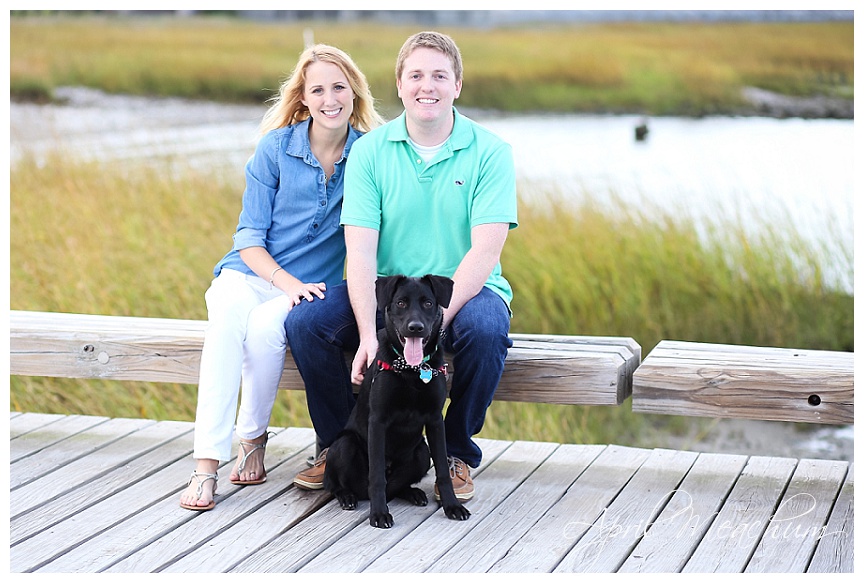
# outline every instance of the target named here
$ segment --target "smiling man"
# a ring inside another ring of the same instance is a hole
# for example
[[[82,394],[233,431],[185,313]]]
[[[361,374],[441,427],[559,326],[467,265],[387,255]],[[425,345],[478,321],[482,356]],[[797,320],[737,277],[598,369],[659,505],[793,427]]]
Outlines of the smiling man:
[[[327,448],[344,426],[353,405],[352,383],[359,384],[378,350],[375,281],[378,277],[401,274],[410,276],[441,275],[454,279],[453,298],[444,313],[443,348],[451,354],[454,371],[445,423],[448,453],[456,496],[464,502],[475,495],[469,468],[479,466],[483,453],[472,438],[480,431],[503,370],[509,339],[511,287],[502,274],[500,256],[509,230],[517,225],[515,173],[510,145],[460,113],[453,107],[462,90],[462,57],[452,38],[436,32],[420,32],[406,40],[396,61],[396,86],[405,110],[402,115],[358,140],[348,161],[342,217],[347,245],[347,288],[330,290],[325,301],[303,304],[287,322],[292,353],[305,383],[310,413],[323,452],[315,466],[301,473],[294,482],[300,487],[317,488],[322,484]],[[358,347],[350,372],[342,357],[343,350]]]

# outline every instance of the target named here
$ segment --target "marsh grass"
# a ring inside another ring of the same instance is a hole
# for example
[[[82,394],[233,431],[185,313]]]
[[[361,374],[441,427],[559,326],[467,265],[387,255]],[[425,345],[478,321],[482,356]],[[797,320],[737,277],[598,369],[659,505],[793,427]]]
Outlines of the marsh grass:
[[[448,27],[440,29],[456,38],[465,60],[465,84],[460,100],[463,106],[513,111],[541,110],[696,115],[738,111],[742,106],[740,89],[750,85],[792,95],[826,95],[854,97],[853,22],[807,23],[652,23],[533,25],[487,29]],[[51,87],[81,85],[118,93],[179,96],[213,100],[261,102],[273,94],[303,48],[303,29],[312,28],[316,41],[333,44],[348,51],[368,76],[373,92],[385,109],[398,105],[394,83],[394,59],[404,39],[419,28],[372,23],[292,22],[263,23],[223,18],[186,18],[12,17],[10,27],[10,84],[13,97],[50,96]]]
[[[628,204],[609,193],[595,193],[580,199],[562,199],[561,193],[549,192],[547,197],[521,197],[519,228],[511,231],[502,261],[515,290],[513,332],[634,337],[645,356],[660,339],[673,339],[853,351],[853,298],[824,285],[821,252],[803,243],[789,224],[764,225],[764,236],[750,237],[733,218],[720,216],[714,225],[703,226],[685,215],[665,213],[646,204]],[[154,317],[207,319],[203,296],[212,276],[212,267],[230,247],[240,205],[243,177],[187,169],[169,173],[149,165],[87,163],[56,155],[44,164],[25,157],[11,168],[10,307],[14,309]],[[662,445],[657,428],[692,433],[693,423],[679,418],[632,414],[629,404],[616,408],[494,402],[482,437],[590,443],[611,442],[639,445]],[[11,377],[11,410],[182,420],[194,420],[196,386],[171,384]],[[282,391],[270,421],[277,426],[310,426],[302,391]]]

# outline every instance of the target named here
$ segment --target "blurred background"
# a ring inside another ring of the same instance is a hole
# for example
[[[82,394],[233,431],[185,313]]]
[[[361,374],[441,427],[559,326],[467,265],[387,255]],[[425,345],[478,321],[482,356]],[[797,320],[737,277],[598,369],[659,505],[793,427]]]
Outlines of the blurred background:
[[[244,185],[243,165],[254,150],[260,117],[307,42],[324,42],[345,49],[365,73],[385,119],[400,114],[393,70],[397,51],[408,34],[433,27],[454,37],[465,61],[464,87],[456,107],[512,143],[518,172],[521,226],[510,233],[502,264],[515,290],[513,332],[633,337],[642,347],[643,359],[661,339],[854,351],[853,178],[854,21],[852,11],[284,11],[11,11],[10,16],[10,309],[206,319],[203,297],[215,264],[231,246]],[[830,428],[774,423],[746,423],[631,414],[629,403],[617,409],[495,402],[482,437],[715,449],[851,459],[852,427]],[[10,410],[193,420],[196,386],[10,377]],[[282,392],[271,422],[279,426],[310,426],[302,390]]]

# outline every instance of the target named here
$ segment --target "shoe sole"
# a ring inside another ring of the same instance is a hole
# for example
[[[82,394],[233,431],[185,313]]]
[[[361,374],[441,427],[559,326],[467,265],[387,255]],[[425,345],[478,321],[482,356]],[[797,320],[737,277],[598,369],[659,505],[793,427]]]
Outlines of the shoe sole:
[[[215,506],[215,501],[211,501],[211,503],[206,506],[188,505],[181,503],[178,505],[182,508],[193,511],[207,511],[213,509]]]
[[[305,482],[301,480],[295,479],[293,482],[296,487],[306,490],[320,490],[324,489],[323,483],[317,483]]]
[[[267,479],[267,475],[265,471],[264,476],[258,480],[245,481],[239,480],[232,480],[234,479],[229,480],[231,484],[243,486],[256,485],[263,484]]]
[[[473,491],[469,493],[456,494],[456,498],[461,502],[465,502],[471,500],[475,496]],[[441,500],[440,494],[435,493],[434,497],[437,502]]]
[[[266,480],[266,476],[265,478],[259,480],[249,481],[230,480],[231,483],[235,485],[246,486],[263,484]]]

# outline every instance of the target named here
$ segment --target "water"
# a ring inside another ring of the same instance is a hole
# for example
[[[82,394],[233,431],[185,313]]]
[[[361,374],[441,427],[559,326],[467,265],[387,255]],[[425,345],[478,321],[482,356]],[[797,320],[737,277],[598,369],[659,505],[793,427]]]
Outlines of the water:
[[[658,118],[648,119],[649,135],[643,143],[634,140],[634,128],[642,120],[634,116],[540,115],[494,115],[484,112],[466,112],[512,144],[522,197],[556,194],[575,201],[586,195],[601,200],[617,197],[632,205],[647,206],[709,222],[719,217],[739,219],[745,230],[756,232],[768,222],[792,227],[815,248],[823,250],[830,283],[852,293],[853,205],[853,122],[849,120],[820,120],[718,117],[700,119]],[[11,104],[11,155],[13,161],[26,150],[40,157],[58,148],[78,156],[184,166],[197,165],[212,171],[242,174],[243,165],[253,151],[263,107],[227,105],[183,100],[111,96],[90,89],[66,88],[57,93],[69,101],[66,105]]]
[[[721,117],[700,119],[660,118],[648,120],[649,133],[645,142],[634,139],[634,128],[644,120],[633,116],[571,116],[525,116],[483,120],[484,124],[512,144],[521,179],[526,182],[519,191],[524,195],[541,195],[553,188],[565,198],[595,197],[612,194],[632,205],[648,205],[659,211],[691,215],[697,222],[714,223],[718,217],[739,217],[744,230],[756,235],[765,224],[791,225],[804,240],[823,250],[833,284],[852,292],[851,263],[854,233],[853,216],[853,122],[846,120],[819,120]]]

